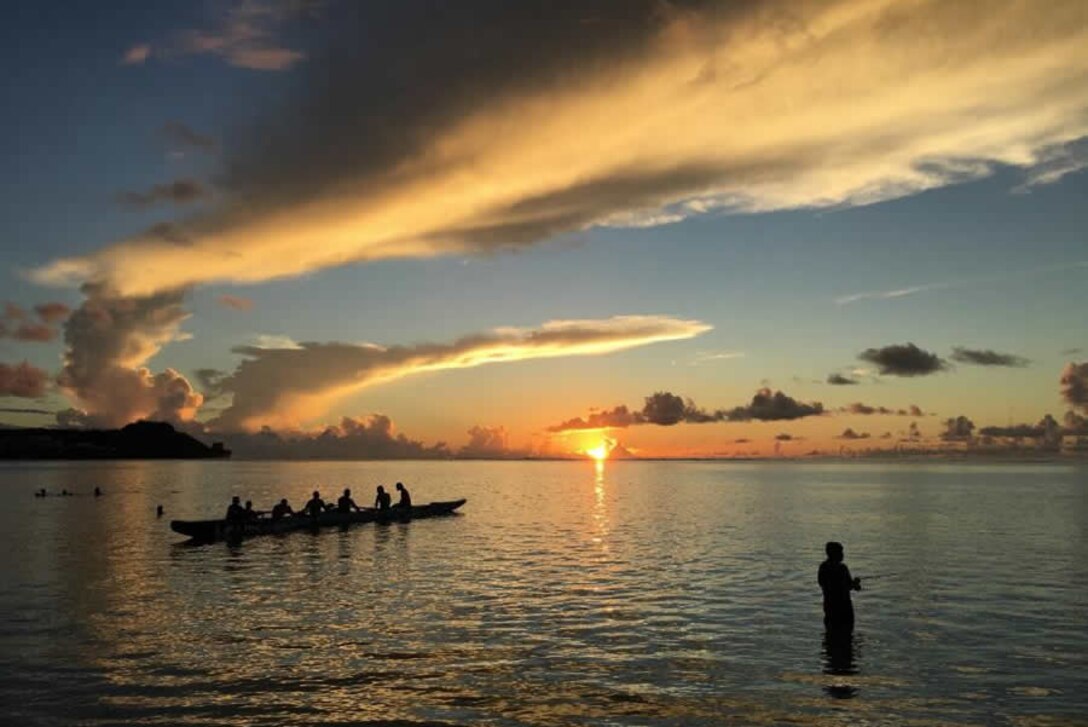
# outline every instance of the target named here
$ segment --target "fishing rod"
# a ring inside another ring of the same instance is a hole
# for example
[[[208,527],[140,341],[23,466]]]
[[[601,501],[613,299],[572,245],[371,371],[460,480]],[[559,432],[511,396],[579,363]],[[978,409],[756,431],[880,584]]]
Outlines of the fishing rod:
[[[859,576],[862,581],[869,580],[891,577],[897,576],[900,574],[895,572],[888,573],[883,573],[875,575],[863,576]]]

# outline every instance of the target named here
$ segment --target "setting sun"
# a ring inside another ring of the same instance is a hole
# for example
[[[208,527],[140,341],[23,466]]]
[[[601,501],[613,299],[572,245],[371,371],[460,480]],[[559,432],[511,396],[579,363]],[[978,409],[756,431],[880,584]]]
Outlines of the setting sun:
[[[606,442],[602,442],[593,448],[585,450],[585,454],[598,461],[602,461],[608,458],[609,448]]]

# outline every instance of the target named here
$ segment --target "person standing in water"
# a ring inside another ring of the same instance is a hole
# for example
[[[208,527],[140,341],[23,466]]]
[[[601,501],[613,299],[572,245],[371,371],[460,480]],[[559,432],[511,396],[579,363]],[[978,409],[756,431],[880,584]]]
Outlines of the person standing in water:
[[[825,628],[830,632],[849,633],[853,631],[855,620],[850,591],[861,591],[861,578],[853,578],[844,562],[844,550],[841,542],[827,542],[825,548],[827,558],[819,567],[818,582],[822,590]]]

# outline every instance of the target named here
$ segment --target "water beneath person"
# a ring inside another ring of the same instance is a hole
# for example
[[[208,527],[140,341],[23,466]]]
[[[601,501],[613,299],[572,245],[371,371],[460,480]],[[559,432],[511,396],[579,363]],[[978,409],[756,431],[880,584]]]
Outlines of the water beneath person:
[[[4,557],[0,564],[0,723],[26,725],[423,723],[521,725],[600,724],[662,725],[815,723],[1012,725],[1086,724],[1088,708],[1088,470],[1068,465],[1011,465],[628,462],[279,463],[215,462],[24,463],[0,465]],[[192,548],[168,528],[169,519],[221,518],[233,494],[265,511],[285,496],[297,509],[316,488],[328,499],[349,486],[366,503],[377,485],[407,484],[416,503],[468,497],[463,516],[280,535]],[[858,625],[848,638],[825,639],[817,573],[828,540],[842,541],[851,573],[862,577],[862,591],[853,594]],[[77,496],[34,498],[40,487]]]

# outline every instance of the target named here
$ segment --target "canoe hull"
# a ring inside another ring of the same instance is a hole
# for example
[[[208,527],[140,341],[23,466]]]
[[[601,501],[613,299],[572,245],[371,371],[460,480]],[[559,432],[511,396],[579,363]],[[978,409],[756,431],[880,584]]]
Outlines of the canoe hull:
[[[367,509],[360,512],[341,513],[334,511],[325,512],[318,516],[298,515],[274,521],[265,519],[244,523],[229,523],[225,520],[210,520],[196,521],[174,520],[170,523],[171,529],[196,541],[205,542],[246,538],[255,536],[327,527],[346,526],[354,524],[398,522],[453,515],[467,500],[437,502],[415,506],[409,510],[395,507],[386,511]]]

